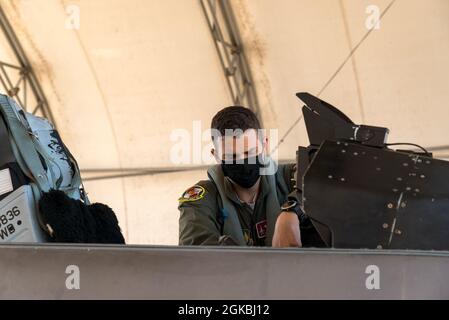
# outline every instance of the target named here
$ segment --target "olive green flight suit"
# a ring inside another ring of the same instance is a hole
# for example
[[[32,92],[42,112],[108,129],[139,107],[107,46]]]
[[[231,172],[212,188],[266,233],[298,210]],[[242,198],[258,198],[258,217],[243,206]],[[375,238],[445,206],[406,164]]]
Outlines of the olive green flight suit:
[[[289,193],[293,190],[292,179],[295,171],[294,164],[278,165],[278,170],[276,174],[276,190],[272,190],[274,185],[269,183],[269,177],[262,174],[259,194],[253,209],[247,204],[239,200],[228,178],[224,176],[224,194],[231,203],[238,216],[238,222],[231,226],[232,229],[227,231],[237,236],[231,238],[240,238],[244,240],[237,243],[238,245],[257,246],[271,246],[272,235],[276,218],[279,214],[281,204],[285,202]],[[179,208],[180,212],[179,225],[179,245],[219,245],[220,236],[227,235],[223,220],[228,219],[223,212],[223,201],[220,196],[217,186],[211,179],[199,181],[195,186],[187,190],[180,199]],[[309,223],[301,226],[301,238],[304,246],[320,246],[324,245],[312,225]],[[273,191],[277,196],[279,210],[276,214],[267,216],[267,209],[270,205],[270,195]],[[195,195],[189,199],[189,193]],[[221,168],[217,167],[221,172]]]

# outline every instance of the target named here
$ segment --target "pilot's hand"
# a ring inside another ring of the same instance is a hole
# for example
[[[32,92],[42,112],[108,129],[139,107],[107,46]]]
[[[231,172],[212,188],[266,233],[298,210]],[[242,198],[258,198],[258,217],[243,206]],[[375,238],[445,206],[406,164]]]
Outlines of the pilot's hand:
[[[299,221],[297,214],[293,212],[281,212],[278,217],[275,225],[275,229],[272,242],[272,247],[302,247],[300,232]]]

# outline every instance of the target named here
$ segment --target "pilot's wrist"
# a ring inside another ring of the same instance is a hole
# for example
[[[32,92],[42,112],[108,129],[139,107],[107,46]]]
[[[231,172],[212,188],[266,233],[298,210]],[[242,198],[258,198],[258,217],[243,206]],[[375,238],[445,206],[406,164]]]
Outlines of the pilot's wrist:
[[[296,199],[289,197],[287,201],[282,204],[281,208],[281,212],[289,212],[293,214],[296,214],[300,223],[305,219],[305,215],[301,208],[299,201]]]
[[[289,199],[281,205],[281,212],[291,212],[295,213],[298,217],[299,219],[300,212],[299,203],[297,200],[293,199]]]

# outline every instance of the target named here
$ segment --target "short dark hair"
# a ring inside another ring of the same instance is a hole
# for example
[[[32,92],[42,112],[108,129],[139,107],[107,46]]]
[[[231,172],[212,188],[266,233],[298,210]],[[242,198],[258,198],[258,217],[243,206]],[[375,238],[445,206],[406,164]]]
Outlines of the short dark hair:
[[[253,111],[248,108],[241,106],[229,106],[219,111],[213,118],[211,122],[211,128],[219,131],[223,137],[226,129],[236,130],[240,129],[243,132],[249,129],[253,129],[257,130],[262,128],[256,115]],[[212,133],[212,140],[214,140],[214,136]]]

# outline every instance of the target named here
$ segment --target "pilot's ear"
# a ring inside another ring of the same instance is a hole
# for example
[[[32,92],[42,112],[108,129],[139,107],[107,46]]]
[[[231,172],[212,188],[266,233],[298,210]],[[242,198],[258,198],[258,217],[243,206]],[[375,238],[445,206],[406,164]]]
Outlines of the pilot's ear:
[[[213,148],[212,147],[210,151],[212,155],[217,162],[218,163],[219,161],[217,157],[217,153],[215,149]]]
[[[264,138],[263,147],[263,151],[267,152],[268,154],[269,150],[269,141],[268,137],[266,137]]]
[[[211,148],[211,153],[216,161],[217,163],[221,163],[221,160],[219,156],[219,152],[214,148]]]

